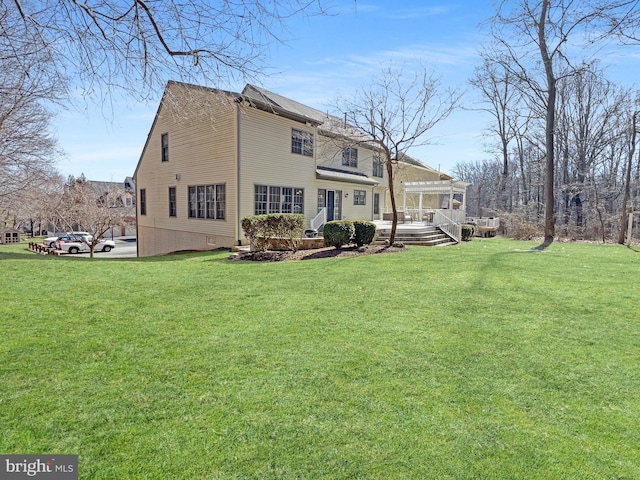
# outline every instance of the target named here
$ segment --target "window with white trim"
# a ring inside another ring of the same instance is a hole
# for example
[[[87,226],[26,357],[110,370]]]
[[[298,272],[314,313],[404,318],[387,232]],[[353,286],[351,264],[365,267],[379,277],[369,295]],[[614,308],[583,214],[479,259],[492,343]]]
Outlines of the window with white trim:
[[[342,164],[344,166],[348,166],[358,168],[358,152],[357,148],[353,147],[343,147]]]
[[[293,153],[311,157],[313,157],[313,150],[314,138],[313,133],[298,129],[292,128],[292,135],[291,152]]]
[[[165,162],[169,160],[169,142],[168,133],[164,133],[162,134],[161,135],[161,162]]]
[[[257,215],[266,214],[267,212],[268,186],[256,185],[255,188],[255,193],[254,202],[255,200],[254,209],[254,213]]]
[[[354,190],[354,205],[366,205],[366,191],[364,190]]]
[[[139,195],[140,201],[140,215],[146,215],[146,189],[140,189]]]
[[[176,217],[177,215],[177,206],[176,191],[176,187],[169,187],[168,195],[169,197],[169,216],[172,217]]]
[[[303,188],[255,185],[255,200],[254,213],[257,215],[271,213],[304,213],[304,192]]]
[[[375,177],[383,178],[384,176],[384,163],[383,163],[378,155],[374,155],[373,160],[373,170],[372,175]]]
[[[226,204],[225,189],[225,184],[216,184],[212,185],[197,185],[188,187],[188,218],[214,219],[221,220],[225,219]]]

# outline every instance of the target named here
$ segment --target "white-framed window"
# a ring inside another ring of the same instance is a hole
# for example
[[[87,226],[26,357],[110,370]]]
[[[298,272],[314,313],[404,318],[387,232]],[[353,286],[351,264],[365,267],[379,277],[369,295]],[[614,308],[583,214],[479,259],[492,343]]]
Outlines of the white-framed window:
[[[169,160],[169,142],[168,133],[164,133],[162,134],[161,135],[161,162],[165,162]]]
[[[342,165],[345,166],[356,167],[357,169],[358,163],[358,152],[357,148],[353,147],[344,147],[342,157]]]
[[[225,189],[225,184],[215,184],[211,185],[197,185],[188,187],[188,218],[214,219],[221,220],[225,219],[226,203]]]
[[[378,155],[374,155],[373,160],[373,170],[372,174],[374,177],[378,177],[380,178],[384,177],[384,163],[383,163]]]
[[[169,187],[168,193],[169,201],[169,216],[172,217],[176,217],[177,215],[177,206],[176,191],[176,187]]]
[[[354,205],[366,205],[366,191],[364,190],[354,190]]]
[[[259,185],[255,185],[255,202],[254,213],[257,215],[271,213],[304,213],[304,188]]]
[[[147,214],[146,209],[146,189],[140,189],[139,193],[140,203],[140,215],[145,215]]]
[[[267,214],[268,187],[263,185],[255,185],[254,210],[255,215]]]
[[[292,128],[292,132],[291,153],[298,154],[306,156],[313,157],[313,150],[314,138],[313,133],[298,129]]]

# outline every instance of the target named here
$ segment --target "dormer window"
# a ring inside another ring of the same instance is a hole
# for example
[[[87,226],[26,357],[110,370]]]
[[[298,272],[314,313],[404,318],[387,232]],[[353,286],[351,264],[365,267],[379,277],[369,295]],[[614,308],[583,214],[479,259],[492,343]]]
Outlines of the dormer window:
[[[358,152],[357,148],[351,147],[343,147],[343,152],[342,165],[357,168],[358,166]]]

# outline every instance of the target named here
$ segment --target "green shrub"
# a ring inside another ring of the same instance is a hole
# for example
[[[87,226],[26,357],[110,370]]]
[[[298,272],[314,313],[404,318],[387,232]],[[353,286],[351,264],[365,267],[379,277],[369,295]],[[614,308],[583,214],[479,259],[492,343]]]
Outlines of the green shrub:
[[[296,251],[304,228],[305,220],[305,216],[301,214],[269,214],[267,215],[257,215],[244,217],[241,222],[243,230],[250,243],[253,250],[258,251],[265,251],[270,247],[271,239],[277,238],[287,246],[291,250]]]
[[[323,228],[323,232],[324,242],[326,246],[332,246],[336,248],[340,248],[344,245],[351,243],[355,230],[353,222],[349,221],[342,221],[339,220],[335,221],[331,221],[326,223]]]
[[[354,241],[358,247],[365,245],[369,245],[373,243],[376,233],[376,226],[373,222],[365,221],[353,221],[354,229]]]
[[[269,219],[273,236],[280,239],[288,249],[295,252],[298,248],[305,226],[305,216],[301,214],[273,214],[267,216]]]
[[[249,240],[252,250],[257,251],[263,251],[267,250],[269,242],[268,241],[268,236],[264,235],[265,231],[265,227],[266,215],[255,215],[253,216],[244,217],[241,221],[242,228],[247,239]]]
[[[476,229],[476,225],[472,223],[467,223],[462,225],[462,230],[461,234],[463,242],[464,241],[468,241],[472,240],[475,234]]]

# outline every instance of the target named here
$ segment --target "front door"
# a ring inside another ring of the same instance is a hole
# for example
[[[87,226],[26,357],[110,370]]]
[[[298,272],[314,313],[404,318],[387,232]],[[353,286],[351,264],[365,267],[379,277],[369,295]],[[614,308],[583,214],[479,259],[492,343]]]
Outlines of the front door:
[[[326,206],[327,212],[327,221],[331,221],[335,219],[335,191],[333,190],[328,190],[327,193],[327,202]]]

